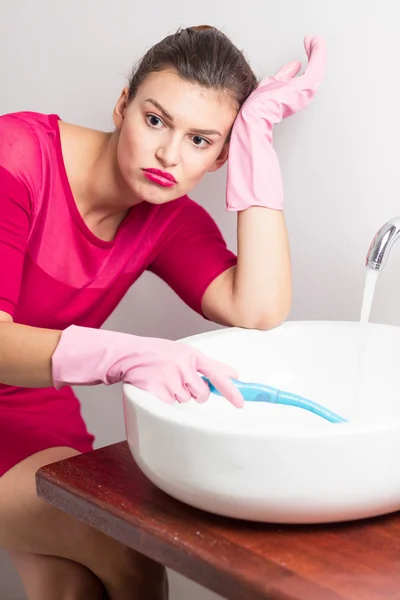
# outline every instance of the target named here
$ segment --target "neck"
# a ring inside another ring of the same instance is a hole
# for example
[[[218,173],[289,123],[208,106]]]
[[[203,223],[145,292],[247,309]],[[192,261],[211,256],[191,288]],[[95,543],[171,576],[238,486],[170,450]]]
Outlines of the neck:
[[[83,209],[87,216],[91,214],[110,218],[122,213],[125,215],[130,208],[140,202],[127,187],[121,176],[117,161],[118,132],[101,134],[101,139],[97,143],[97,147],[93,148],[91,166],[88,170],[85,188]]]
[[[76,203],[81,214],[86,222],[102,226],[108,223],[112,226],[121,222],[131,207],[140,202],[127,187],[121,177],[117,162],[118,131],[106,133],[69,124],[64,122],[60,122],[60,131],[64,160],[69,180]]]

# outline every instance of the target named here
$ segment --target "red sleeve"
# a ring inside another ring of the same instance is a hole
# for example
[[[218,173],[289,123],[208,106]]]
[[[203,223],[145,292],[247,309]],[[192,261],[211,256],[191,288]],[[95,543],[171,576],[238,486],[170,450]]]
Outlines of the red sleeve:
[[[0,310],[4,311],[13,316],[18,302],[26,245],[30,229],[31,208],[29,195],[24,185],[20,182],[4,168],[0,166]]]
[[[164,243],[159,247],[155,258],[147,269],[160,277],[176,292],[183,301],[202,316],[204,316],[201,307],[202,299],[205,292],[214,279],[237,262],[236,256],[228,249],[220,231],[218,227],[206,210],[188,198],[184,198],[178,212],[168,224]]]

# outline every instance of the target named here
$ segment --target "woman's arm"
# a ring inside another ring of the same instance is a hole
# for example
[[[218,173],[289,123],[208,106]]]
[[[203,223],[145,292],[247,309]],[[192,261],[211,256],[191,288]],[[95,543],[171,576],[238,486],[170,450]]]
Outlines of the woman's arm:
[[[326,53],[324,41],[319,37],[306,36],[304,45],[309,61],[304,74],[296,78],[301,65],[296,60],[278,70],[274,77],[267,77],[261,82],[241,107],[233,126],[230,142],[226,202],[227,210],[238,212],[238,258],[236,267],[219,276],[205,293],[203,300],[204,311],[208,318],[230,325],[254,328],[268,329],[281,323],[288,315],[291,304],[291,272],[289,247],[283,211],[283,189],[279,163],[272,141],[273,127],[283,119],[307,107],[319,86],[325,70]]]
[[[13,323],[11,316],[4,312],[0,311],[0,383],[14,386],[36,388],[53,386],[52,373],[52,356],[61,336],[61,331],[31,327],[19,324]]]
[[[271,329],[285,320],[290,310],[292,296],[290,251],[283,211],[254,206],[238,212],[237,233],[238,246],[237,257],[237,266],[232,267],[217,277],[207,289],[203,297],[202,307],[205,315],[211,320],[225,325],[259,329]]]

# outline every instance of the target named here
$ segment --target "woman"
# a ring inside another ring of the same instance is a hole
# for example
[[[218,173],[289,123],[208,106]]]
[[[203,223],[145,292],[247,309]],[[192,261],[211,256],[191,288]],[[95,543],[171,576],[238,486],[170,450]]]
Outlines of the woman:
[[[133,283],[146,268],[163,278],[188,305],[208,319],[225,325],[253,328],[272,328],[284,320],[290,308],[290,259],[283,213],[279,165],[272,147],[272,126],[284,117],[305,107],[318,87],[324,68],[324,48],[320,38],[305,38],[309,64],[304,76],[293,79],[301,64],[294,62],[259,84],[241,52],[220,31],[207,26],[183,29],[159,42],[144,55],[113,110],[115,130],[108,134],[65,123],[56,116],[25,112],[0,117],[0,544],[8,551],[23,581],[29,600],[96,599],[166,599],[168,594],[164,568],[44,503],[35,494],[35,471],[43,465],[92,449],[93,439],[81,418],[79,403],[69,386],[130,382],[159,396],[162,402],[206,401],[210,392],[198,373],[207,375],[228,400],[240,408],[244,401],[231,382],[237,371],[179,342],[130,335],[98,329]],[[238,212],[238,258],[229,251],[210,215],[186,196],[207,172],[218,170],[228,160],[227,209]]]

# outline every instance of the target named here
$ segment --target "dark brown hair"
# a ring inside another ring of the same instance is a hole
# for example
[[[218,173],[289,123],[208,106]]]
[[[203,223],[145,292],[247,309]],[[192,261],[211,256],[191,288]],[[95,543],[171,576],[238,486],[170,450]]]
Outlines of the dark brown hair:
[[[129,89],[128,100],[133,99],[140,85],[150,73],[172,68],[182,79],[219,92],[230,94],[239,108],[257,85],[257,79],[243,54],[230,40],[224,33],[213,27],[203,25],[179,30],[175,33],[166,37],[148,50],[134,68],[129,83]]]

